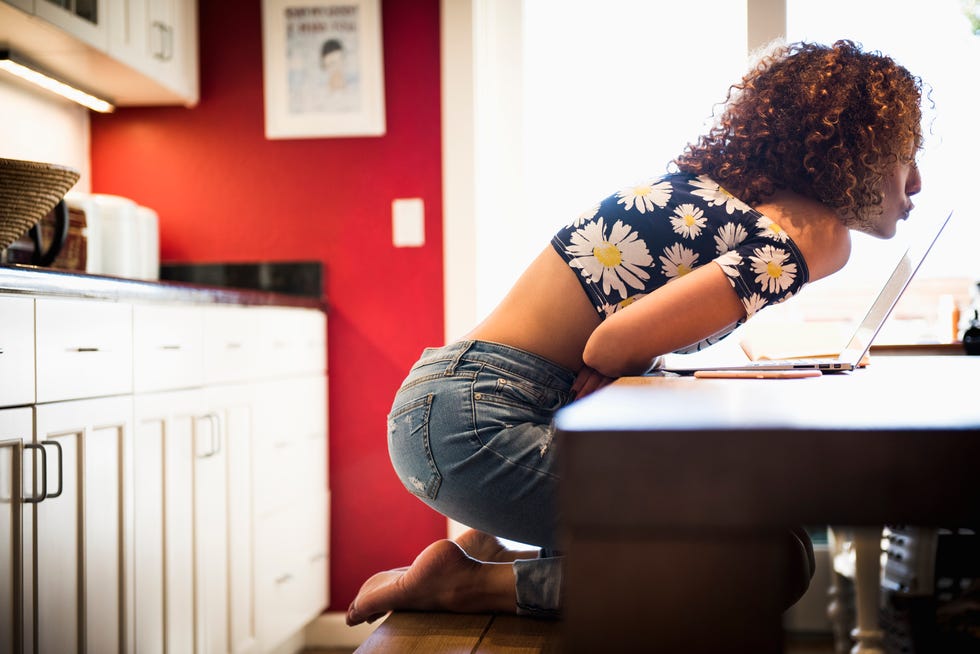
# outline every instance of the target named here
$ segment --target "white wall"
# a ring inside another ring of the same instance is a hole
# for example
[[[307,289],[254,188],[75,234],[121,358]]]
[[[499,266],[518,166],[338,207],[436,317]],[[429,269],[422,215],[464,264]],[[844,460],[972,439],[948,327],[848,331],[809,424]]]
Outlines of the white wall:
[[[0,77],[0,157],[5,158],[38,161],[69,166],[77,169],[82,174],[73,191],[90,192],[91,185],[89,111],[42,90],[36,90],[3,73]]]

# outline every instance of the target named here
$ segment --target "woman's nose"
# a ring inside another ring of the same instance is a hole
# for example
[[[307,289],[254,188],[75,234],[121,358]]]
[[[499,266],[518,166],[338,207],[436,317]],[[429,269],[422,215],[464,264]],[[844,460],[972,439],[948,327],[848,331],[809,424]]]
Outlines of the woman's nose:
[[[905,191],[908,196],[915,195],[921,191],[922,183],[921,176],[918,167],[913,164],[911,168],[910,173],[906,181],[906,187]]]

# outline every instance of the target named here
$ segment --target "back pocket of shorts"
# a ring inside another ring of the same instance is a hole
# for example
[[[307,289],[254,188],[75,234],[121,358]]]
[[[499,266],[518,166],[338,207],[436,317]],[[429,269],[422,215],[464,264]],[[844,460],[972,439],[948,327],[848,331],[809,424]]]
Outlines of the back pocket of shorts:
[[[429,434],[429,418],[432,398],[431,394],[397,408],[388,416],[388,443],[390,456],[395,470],[407,490],[420,497],[430,499],[436,498],[442,479],[431,453]]]

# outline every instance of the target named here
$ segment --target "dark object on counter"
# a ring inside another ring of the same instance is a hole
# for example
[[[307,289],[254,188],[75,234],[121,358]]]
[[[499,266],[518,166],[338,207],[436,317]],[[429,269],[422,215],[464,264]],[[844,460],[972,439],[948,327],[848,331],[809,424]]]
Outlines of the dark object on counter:
[[[62,201],[64,196],[81,176],[77,170],[56,164],[0,158],[0,250],[5,249],[30,229]],[[67,209],[63,214],[67,219]]]
[[[974,315],[970,322],[970,326],[965,331],[962,339],[964,348],[967,355],[980,355],[980,311],[975,310]]]
[[[162,280],[181,282],[205,286],[267,291],[290,295],[320,299],[322,295],[323,266],[321,262],[315,261],[299,262],[225,263],[165,263],[161,265],[160,275]]]
[[[55,205],[54,209],[33,226],[3,252],[0,262],[85,271],[85,230],[84,217],[81,215],[81,226],[77,224],[79,217],[76,212],[71,210],[63,198]],[[79,254],[81,268],[77,267]]]

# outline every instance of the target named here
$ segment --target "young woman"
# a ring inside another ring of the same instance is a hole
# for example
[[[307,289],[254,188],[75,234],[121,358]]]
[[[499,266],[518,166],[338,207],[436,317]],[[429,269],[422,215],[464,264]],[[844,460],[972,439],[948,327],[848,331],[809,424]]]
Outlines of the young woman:
[[[911,197],[921,189],[914,158],[921,145],[921,81],[885,55],[864,52],[852,42],[841,41],[830,47],[805,43],[777,46],[732,89],[715,126],[673,162],[677,171],[613,194],[560,230],[492,313],[460,342],[424,351],[395,397],[387,426],[392,464],[408,490],[439,512],[473,528],[454,541],[442,540],[427,547],[409,567],[378,573],[366,581],[347,612],[349,625],[373,620],[394,609],[516,613],[546,617],[560,615],[562,559],[557,555],[557,448],[550,420],[557,409],[621,376],[647,373],[664,353],[695,350],[714,343],[765,306],[788,299],[807,283],[837,272],[849,259],[851,228],[888,239],[913,208]],[[787,608],[804,593],[812,573],[812,551],[805,533],[786,534],[786,546],[800,566],[786,571],[785,588],[777,589]],[[508,551],[496,537],[534,545],[541,550]]]

